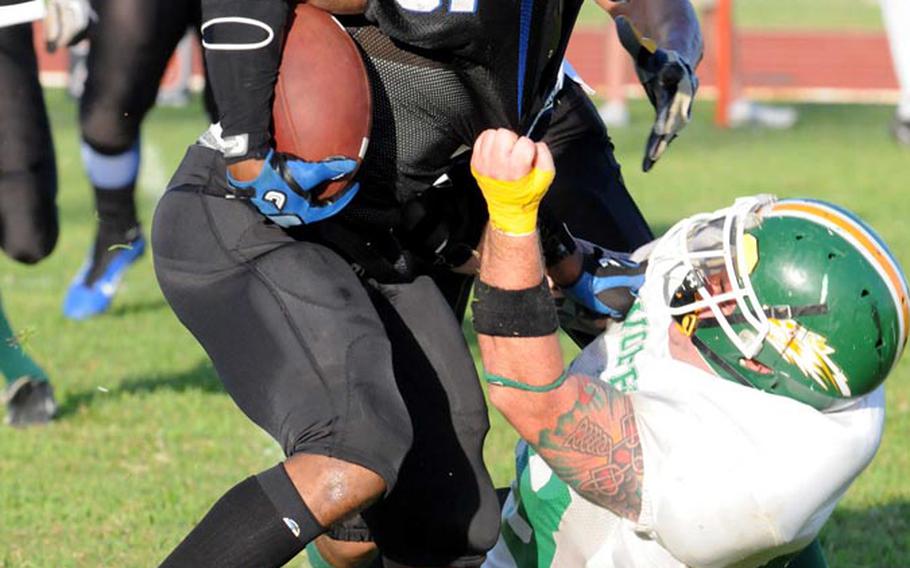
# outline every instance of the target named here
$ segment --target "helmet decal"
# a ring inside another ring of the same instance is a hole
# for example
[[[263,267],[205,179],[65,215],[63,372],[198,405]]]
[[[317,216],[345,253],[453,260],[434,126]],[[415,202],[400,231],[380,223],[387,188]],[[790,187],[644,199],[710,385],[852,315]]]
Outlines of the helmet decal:
[[[841,237],[859,251],[881,276],[889,290],[899,317],[900,336],[899,345],[902,351],[908,337],[908,323],[910,323],[910,308],[908,287],[907,282],[899,265],[881,239],[860,220],[850,213],[829,204],[817,201],[802,199],[790,199],[776,202],[766,216],[795,217],[806,219],[824,226]],[[894,361],[900,357],[899,351]]]
[[[737,261],[739,265],[739,272],[743,274],[751,274],[758,263],[759,256],[757,239],[752,234],[744,233],[740,249],[740,253],[737,257]]]
[[[827,391],[834,388],[841,397],[850,397],[851,393],[846,376],[830,356],[836,352],[827,342],[826,338],[809,330],[794,320],[769,318],[770,328],[767,340],[787,362],[794,365],[806,376],[812,379]]]

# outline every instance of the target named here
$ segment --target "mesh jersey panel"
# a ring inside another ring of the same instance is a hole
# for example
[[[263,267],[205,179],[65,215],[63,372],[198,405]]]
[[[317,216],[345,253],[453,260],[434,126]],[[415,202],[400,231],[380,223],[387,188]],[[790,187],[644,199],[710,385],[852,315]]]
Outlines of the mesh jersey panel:
[[[397,0],[374,0],[369,3],[366,17],[376,25],[368,25],[363,18],[342,19],[364,52],[373,92],[373,137],[361,174],[365,191],[361,200],[383,203],[401,201],[426,188],[447,170],[450,158],[461,146],[470,146],[483,129],[502,127],[524,132],[554,86],[581,0],[478,0],[476,13],[450,13],[448,0],[429,13],[404,10]],[[522,36],[521,15],[525,17],[526,37]],[[521,77],[523,96],[519,102],[518,85]],[[526,69],[520,78],[519,68]]]
[[[370,144],[361,172],[364,188],[376,199],[404,200],[415,192],[426,189],[448,169],[451,156],[460,146],[472,143],[472,124],[480,110],[469,90],[450,63],[425,57],[419,53],[402,49],[374,26],[348,29],[364,52],[373,95],[373,125]]]
[[[581,0],[442,0],[433,8],[432,2],[409,0],[368,0],[366,17],[396,41],[445,56],[464,72],[470,87],[483,101],[509,120],[503,125],[519,131],[536,114],[554,82],[581,4]]]

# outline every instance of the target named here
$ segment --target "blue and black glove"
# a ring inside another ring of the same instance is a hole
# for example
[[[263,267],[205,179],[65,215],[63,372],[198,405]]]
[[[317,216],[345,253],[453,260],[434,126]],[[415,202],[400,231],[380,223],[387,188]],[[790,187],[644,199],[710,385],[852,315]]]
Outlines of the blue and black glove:
[[[658,48],[653,41],[642,36],[627,17],[621,16],[615,19],[618,36],[622,45],[632,56],[637,74],[656,112],[656,116],[646,146],[642,167],[643,171],[648,172],[690,120],[693,100],[698,87],[698,81],[690,63],[676,51]]]
[[[630,309],[638,296],[638,292],[644,281],[647,262],[638,263],[631,260],[628,254],[610,251],[585,243],[579,243],[585,245],[582,273],[574,284],[563,291],[568,298],[597,314],[619,320],[623,319]]]
[[[276,224],[285,228],[321,221],[338,213],[353,199],[359,189],[359,183],[353,184],[332,200],[319,202],[318,191],[324,183],[340,179],[351,174],[357,167],[356,160],[345,158],[331,158],[318,162],[309,162],[271,150],[266,155],[262,169],[257,178],[249,181],[238,181],[228,173],[228,182],[239,197],[246,198],[264,215]]]

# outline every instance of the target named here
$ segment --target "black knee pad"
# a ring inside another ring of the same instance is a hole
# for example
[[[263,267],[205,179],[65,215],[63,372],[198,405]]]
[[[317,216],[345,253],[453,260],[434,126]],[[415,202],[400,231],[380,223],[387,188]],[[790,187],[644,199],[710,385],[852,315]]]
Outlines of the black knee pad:
[[[126,152],[138,141],[140,125],[142,118],[134,113],[125,112],[117,107],[89,103],[84,105],[80,113],[80,126],[83,138],[86,143],[100,154],[109,155],[117,155]]]
[[[91,48],[88,58],[88,75],[83,96],[80,101],[80,125],[84,139],[94,150],[107,155],[116,155],[127,151],[138,139],[141,122],[155,103],[159,85],[168,60],[189,22],[189,7],[194,3],[181,0],[98,0],[93,3],[99,19],[89,32]]]
[[[57,214],[55,200],[57,179],[53,144],[38,75],[30,25],[20,25],[2,29],[0,36],[0,94],[0,139],[4,140],[0,153],[0,246],[15,260],[26,263],[35,263],[48,255],[54,248],[58,234]]]
[[[387,340],[376,336],[362,336],[353,340],[345,348],[346,356],[343,368],[334,370],[338,386],[330,389],[337,415],[327,414],[322,417],[301,415],[286,418],[285,424],[289,429],[285,439],[285,450],[288,455],[299,453],[320,453],[365,467],[382,477],[389,491],[396,484],[400,468],[412,444],[414,435],[407,409],[399,393],[386,381],[377,381],[376,377],[390,372],[392,366]]]
[[[0,246],[14,260],[27,264],[34,264],[46,257],[52,252],[56,244],[59,232],[57,210],[55,202],[56,176],[53,163],[48,167],[42,167],[35,170],[12,172],[4,172],[0,177]]]

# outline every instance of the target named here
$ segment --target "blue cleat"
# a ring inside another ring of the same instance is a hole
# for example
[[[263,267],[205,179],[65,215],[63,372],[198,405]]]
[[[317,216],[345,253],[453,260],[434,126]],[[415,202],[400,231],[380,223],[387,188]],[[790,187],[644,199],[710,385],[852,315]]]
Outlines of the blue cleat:
[[[104,265],[102,271],[98,273],[94,257],[90,256],[74,279],[67,292],[63,306],[63,312],[66,317],[75,320],[84,320],[103,313],[108,309],[126,270],[144,254],[147,242],[140,233],[125,245],[115,245],[109,249],[104,256]]]

